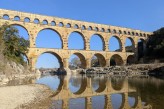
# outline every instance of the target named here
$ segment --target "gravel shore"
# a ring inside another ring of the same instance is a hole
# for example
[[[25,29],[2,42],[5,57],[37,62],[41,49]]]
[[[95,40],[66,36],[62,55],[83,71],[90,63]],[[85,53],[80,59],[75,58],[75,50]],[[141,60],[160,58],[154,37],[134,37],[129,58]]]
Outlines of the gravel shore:
[[[50,105],[50,101],[49,97],[50,97],[52,93],[49,88],[43,85],[33,84],[32,85],[28,85],[12,86],[0,87],[0,109],[47,109]],[[41,107],[38,107],[39,106]]]

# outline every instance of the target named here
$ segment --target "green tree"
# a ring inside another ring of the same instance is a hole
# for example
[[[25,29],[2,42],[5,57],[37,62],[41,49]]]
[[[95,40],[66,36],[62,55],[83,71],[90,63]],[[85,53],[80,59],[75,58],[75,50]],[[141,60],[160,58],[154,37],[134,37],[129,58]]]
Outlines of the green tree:
[[[6,23],[7,24],[2,25],[0,28],[0,34],[1,54],[3,54],[6,59],[7,57],[7,59],[23,65],[25,63],[24,61],[24,57],[23,57],[26,53],[27,51],[28,53],[29,41],[24,39],[24,38],[19,36],[19,32],[15,27],[11,26]]]
[[[147,56],[154,58],[163,58],[164,54],[164,27],[158,30],[153,32],[153,33],[149,38],[147,44]]]

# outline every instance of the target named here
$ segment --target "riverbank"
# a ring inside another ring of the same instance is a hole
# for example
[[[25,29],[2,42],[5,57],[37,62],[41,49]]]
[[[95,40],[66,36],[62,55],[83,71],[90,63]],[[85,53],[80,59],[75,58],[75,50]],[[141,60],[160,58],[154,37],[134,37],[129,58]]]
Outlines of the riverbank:
[[[155,64],[138,64],[123,66],[118,66],[102,67],[94,67],[86,69],[80,69],[74,70],[71,72],[75,72],[83,74],[106,74],[110,76],[118,75],[121,76],[133,77],[136,76],[143,76],[147,75],[147,76],[151,74],[151,75],[154,74],[154,75],[158,73],[159,72],[164,72],[164,63],[157,63]],[[159,70],[156,70],[157,69]]]
[[[48,109],[48,106],[49,108],[51,102],[50,99],[51,94],[52,96],[52,91],[47,87],[43,85],[33,84],[32,85],[28,85],[12,86],[0,87],[0,93],[1,91],[0,98],[0,108],[3,109],[33,109],[37,108],[44,109]]]

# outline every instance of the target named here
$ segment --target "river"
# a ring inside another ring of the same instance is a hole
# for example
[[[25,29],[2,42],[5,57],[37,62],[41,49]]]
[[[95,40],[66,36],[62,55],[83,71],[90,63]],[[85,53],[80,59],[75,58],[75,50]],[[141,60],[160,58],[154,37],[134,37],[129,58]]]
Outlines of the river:
[[[42,77],[35,82],[39,84],[44,84],[51,88],[54,92],[54,94],[52,97],[52,103],[50,107],[50,109],[102,109],[128,109],[132,108],[143,109],[164,109],[164,81],[163,79],[159,79],[152,77],[129,78],[116,76],[118,77],[110,77],[103,75],[74,75],[70,76],[46,76]]]

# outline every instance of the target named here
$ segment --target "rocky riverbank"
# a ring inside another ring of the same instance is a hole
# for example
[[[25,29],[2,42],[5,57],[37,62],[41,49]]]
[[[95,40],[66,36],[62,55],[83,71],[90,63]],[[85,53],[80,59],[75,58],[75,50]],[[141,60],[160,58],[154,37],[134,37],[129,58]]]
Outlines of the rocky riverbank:
[[[164,63],[159,63],[157,64],[140,64],[125,66],[114,66],[102,68],[103,67],[95,67],[87,69],[79,69],[75,70],[79,73],[84,74],[106,74],[110,76],[116,75],[123,76],[133,77],[136,76],[147,76],[153,73],[155,73],[156,74],[158,70],[158,73],[160,68],[160,72],[164,72],[164,67],[163,69]],[[154,69],[159,69],[157,70]]]
[[[52,93],[49,88],[45,87],[47,86],[34,84],[32,85],[26,85],[16,86],[0,87],[0,93],[1,91],[0,98],[0,108],[3,109],[38,109],[36,108],[44,109],[48,109],[48,106],[49,108],[51,102],[49,98],[52,94]]]
[[[30,72],[28,66],[27,67],[20,65],[22,64],[17,64],[14,62],[7,62],[4,66],[3,70],[0,70],[0,86],[8,84],[10,81],[17,80],[21,80],[25,79],[27,80],[29,78],[36,78],[41,76],[39,75],[41,75],[39,71],[35,72]]]

